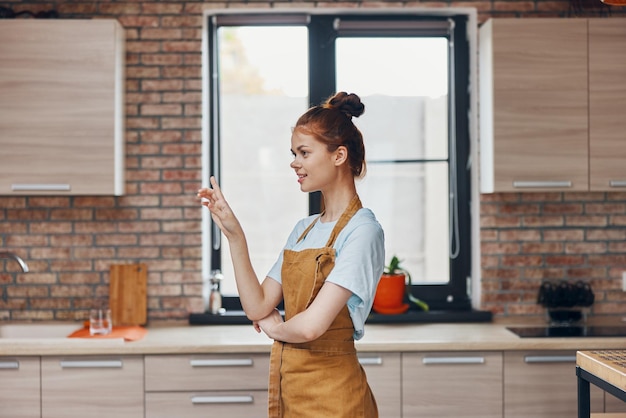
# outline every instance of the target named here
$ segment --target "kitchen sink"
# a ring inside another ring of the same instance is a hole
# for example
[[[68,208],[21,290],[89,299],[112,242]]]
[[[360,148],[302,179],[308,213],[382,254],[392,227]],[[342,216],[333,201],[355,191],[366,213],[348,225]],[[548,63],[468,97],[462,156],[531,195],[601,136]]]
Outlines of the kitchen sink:
[[[83,327],[83,323],[73,322],[43,322],[39,323],[6,323],[0,324],[0,339],[34,339],[65,338],[73,332]]]

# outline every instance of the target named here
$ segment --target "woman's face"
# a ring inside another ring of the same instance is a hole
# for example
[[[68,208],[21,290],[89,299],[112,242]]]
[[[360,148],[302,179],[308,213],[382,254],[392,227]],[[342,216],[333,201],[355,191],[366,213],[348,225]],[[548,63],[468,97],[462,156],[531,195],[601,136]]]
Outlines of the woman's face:
[[[303,192],[312,192],[322,190],[337,178],[336,171],[338,167],[336,164],[336,152],[328,152],[326,145],[316,139],[312,136],[295,130],[291,138],[291,149],[294,159],[290,165],[295,171],[298,178],[298,182]]]

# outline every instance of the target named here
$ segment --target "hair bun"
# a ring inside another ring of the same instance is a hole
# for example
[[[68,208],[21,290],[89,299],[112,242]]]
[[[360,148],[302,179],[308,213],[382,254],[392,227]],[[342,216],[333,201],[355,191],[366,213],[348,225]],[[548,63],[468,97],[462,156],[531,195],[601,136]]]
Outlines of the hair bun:
[[[358,117],[364,113],[364,105],[359,97],[353,93],[339,92],[327,100],[324,107],[337,109],[346,115],[350,118],[354,117]]]

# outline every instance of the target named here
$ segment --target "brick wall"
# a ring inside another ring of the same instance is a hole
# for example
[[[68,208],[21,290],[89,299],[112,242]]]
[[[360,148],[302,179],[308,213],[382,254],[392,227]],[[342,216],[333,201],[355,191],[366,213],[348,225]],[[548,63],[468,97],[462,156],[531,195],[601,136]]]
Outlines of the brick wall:
[[[202,11],[207,8],[380,7],[475,7],[481,21],[492,17],[563,17],[608,15],[610,9],[596,0],[552,0],[431,1],[345,1],[341,2],[185,1],[17,1],[0,1],[0,7],[37,12],[55,9],[65,18],[117,18],[126,30],[127,65],[126,100],[127,181],[125,197],[0,197],[0,248],[13,250],[29,262],[31,273],[20,274],[16,263],[0,261],[0,320],[84,319],[88,308],[108,298],[108,271],[111,263],[147,263],[149,272],[149,319],[186,319],[188,313],[201,311],[201,212],[194,195],[201,182],[201,33]],[[602,194],[499,194],[482,196],[483,306],[501,315],[541,315],[533,299],[542,278],[590,278],[600,301],[593,309],[599,313],[626,313],[619,274],[626,265],[626,195]],[[614,9],[612,15],[626,15],[623,10]]]

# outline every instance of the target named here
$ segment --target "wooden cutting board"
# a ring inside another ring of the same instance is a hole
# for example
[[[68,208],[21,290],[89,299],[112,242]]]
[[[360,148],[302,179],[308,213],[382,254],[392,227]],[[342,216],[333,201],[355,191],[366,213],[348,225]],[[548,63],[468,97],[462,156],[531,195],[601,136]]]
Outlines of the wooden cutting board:
[[[124,325],[145,325],[147,322],[147,266],[144,264],[113,264],[110,268],[109,306],[111,310],[113,326]]]

